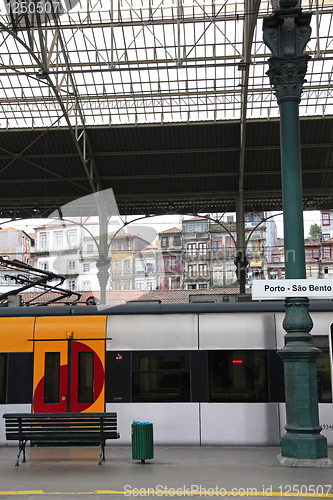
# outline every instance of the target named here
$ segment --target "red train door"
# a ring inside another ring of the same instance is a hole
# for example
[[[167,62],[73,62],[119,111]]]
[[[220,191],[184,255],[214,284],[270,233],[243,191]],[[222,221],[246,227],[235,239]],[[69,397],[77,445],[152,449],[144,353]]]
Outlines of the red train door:
[[[55,317],[53,318],[38,318],[34,338],[34,371],[33,394],[33,412],[38,413],[81,412],[85,411],[94,412],[103,412],[105,407],[104,392],[105,332],[106,317],[101,325],[100,317],[85,317],[69,318]],[[100,338],[103,332],[104,338]],[[58,338],[54,339],[55,334]]]

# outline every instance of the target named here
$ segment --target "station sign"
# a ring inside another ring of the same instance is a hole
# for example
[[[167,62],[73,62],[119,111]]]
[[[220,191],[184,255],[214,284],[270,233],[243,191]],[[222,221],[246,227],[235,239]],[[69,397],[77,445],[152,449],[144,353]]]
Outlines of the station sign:
[[[282,280],[254,280],[252,286],[252,300],[282,300],[288,297],[307,297],[311,299],[333,299],[333,279],[286,279]]]

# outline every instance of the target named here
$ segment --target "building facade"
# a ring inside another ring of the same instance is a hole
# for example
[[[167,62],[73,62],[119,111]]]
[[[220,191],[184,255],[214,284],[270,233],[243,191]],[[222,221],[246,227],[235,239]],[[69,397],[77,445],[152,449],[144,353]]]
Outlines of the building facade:
[[[151,244],[143,239],[137,236],[127,233],[115,236],[111,242],[111,249],[112,259],[111,270],[112,290],[132,290],[136,288],[135,263],[140,266],[140,257],[136,261],[134,256],[141,253]],[[142,280],[137,282],[142,284]]]
[[[58,219],[47,224],[35,228],[35,246],[32,254],[34,266],[40,269],[60,274],[66,278],[65,282],[63,286],[73,291],[80,291],[99,290],[96,262],[98,258],[98,237],[99,227],[97,222],[92,220],[86,220],[83,226],[78,222],[65,222]]]
[[[181,272],[182,268],[183,241],[181,229],[175,227],[158,233],[158,247],[157,258],[158,280],[158,289],[163,290],[167,290],[180,289],[182,280]]]
[[[0,251],[1,257],[5,260],[17,260],[26,264],[31,264],[31,253],[34,240],[32,236],[21,230],[8,227],[10,228],[0,228]],[[7,269],[4,262],[0,267],[0,293],[5,293],[11,290],[15,290],[19,286],[16,279],[17,275],[17,272]]]

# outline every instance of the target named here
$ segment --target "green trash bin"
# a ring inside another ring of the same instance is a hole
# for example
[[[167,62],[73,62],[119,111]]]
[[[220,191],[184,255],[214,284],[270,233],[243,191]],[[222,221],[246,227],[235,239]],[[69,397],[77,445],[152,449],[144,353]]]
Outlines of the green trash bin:
[[[143,422],[133,421],[132,426],[132,459],[136,459],[141,460],[141,463],[144,463],[146,459],[150,459],[154,458],[153,431],[153,424],[149,422]]]

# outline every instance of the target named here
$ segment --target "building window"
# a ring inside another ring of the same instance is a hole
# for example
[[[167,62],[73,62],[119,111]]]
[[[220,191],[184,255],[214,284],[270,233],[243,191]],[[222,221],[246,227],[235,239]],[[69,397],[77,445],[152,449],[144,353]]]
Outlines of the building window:
[[[91,253],[94,251],[94,247],[93,244],[88,244],[87,247],[87,253]]]
[[[199,255],[204,255],[205,257],[207,249],[207,244],[205,243],[199,243],[198,245]]]
[[[162,248],[167,248],[169,245],[169,241],[168,237],[162,237],[162,241],[161,244]]]
[[[0,280],[1,285],[8,285],[9,283],[8,277],[5,275],[1,275]]]
[[[160,288],[163,289],[169,289],[169,278],[167,277],[165,277],[160,279]]]
[[[199,276],[207,276],[207,264],[199,264]]]
[[[178,276],[174,277],[172,277],[171,280],[171,289],[180,289],[180,277]]]
[[[75,280],[69,280],[68,282],[68,286],[69,290],[74,291],[75,291]]]
[[[190,289],[196,289],[197,287],[197,285],[195,284],[188,284],[187,288]]]
[[[75,270],[76,266],[76,262],[74,261],[68,261],[68,270],[71,271]]]
[[[139,284],[137,281],[136,285],[136,289],[140,290],[143,289],[144,289],[144,284],[139,282]]]
[[[189,265],[188,268],[188,275],[190,278],[195,276],[196,272],[195,274],[195,265]]]
[[[90,270],[90,263],[83,263],[83,272],[89,272]]]
[[[193,256],[196,254],[196,243],[191,243],[187,245],[187,249],[188,255]]]
[[[115,260],[114,263],[114,269],[116,274],[121,274],[121,260]]]
[[[214,239],[213,242],[213,254],[216,255],[220,253],[222,247],[222,243],[221,239],[217,240],[218,239]]]
[[[122,249],[122,242],[120,241],[116,241],[114,244],[114,250],[117,251],[121,251]]]
[[[312,252],[313,256],[313,258],[319,258],[319,248],[314,248]]]
[[[328,274],[328,267],[324,267],[324,274]]]
[[[150,263],[148,262],[145,267],[145,274],[154,273],[155,271],[155,267],[154,263]]]
[[[199,284],[199,289],[207,289],[207,284]]]
[[[154,282],[147,282],[147,290],[153,290],[154,288]]]
[[[225,242],[226,244],[226,254],[228,255],[232,255],[234,252],[235,244],[233,238],[229,236],[226,236]]]
[[[329,226],[330,224],[330,213],[323,213],[322,216],[322,225],[325,226]]]
[[[123,284],[123,290],[130,290],[130,282],[128,281],[124,281]]]
[[[280,257],[275,257],[274,255],[273,259],[273,263],[280,263]]]
[[[149,353],[134,353],[133,357],[132,374],[133,402],[190,402],[190,369],[189,356],[171,352],[166,355],[157,355]]]
[[[208,222],[204,221],[200,222],[196,222],[195,225],[195,232],[199,233],[200,232],[207,232],[208,230]]]
[[[164,272],[167,273],[165,272],[170,272],[169,263],[169,258],[168,256],[164,256],[163,259]]]
[[[62,233],[60,232],[55,232],[54,235],[54,248],[57,249],[61,249],[62,247]]]
[[[180,272],[180,256],[172,256],[171,259],[171,271],[176,272]]]
[[[75,230],[68,230],[67,234],[68,240],[68,246],[71,248],[75,247],[75,246],[77,242],[77,231]]]
[[[119,281],[115,281],[113,285],[113,288],[116,290],[121,290],[121,282]]]
[[[90,281],[84,281],[82,284],[82,290],[85,291],[90,291],[91,289],[90,285]]]
[[[41,250],[47,250],[48,248],[48,233],[44,232],[40,233],[40,246]]]
[[[48,262],[44,262],[40,263],[40,266],[39,266],[41,270],[47,271],[48,269]]]
[[[324,245],[323,250],[323,258],[330,258],[331,254],[330,256],[330,247],[325,247]]]
[[[128,258],[127,260],[124,260],[124,274],[129,274],[131,270],[131,262]]]
[[[175,236],[174,239],[174,246],[181,246],[181,237],[179,236]]]

